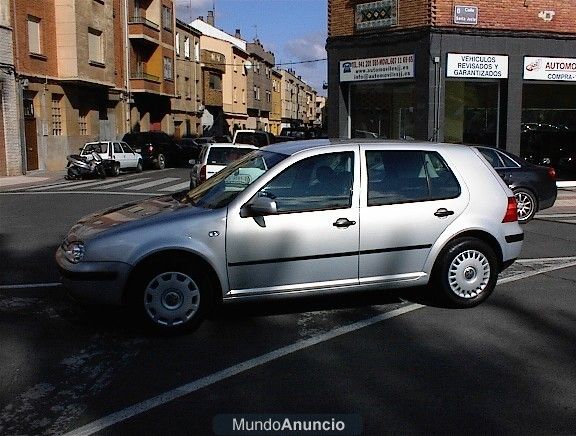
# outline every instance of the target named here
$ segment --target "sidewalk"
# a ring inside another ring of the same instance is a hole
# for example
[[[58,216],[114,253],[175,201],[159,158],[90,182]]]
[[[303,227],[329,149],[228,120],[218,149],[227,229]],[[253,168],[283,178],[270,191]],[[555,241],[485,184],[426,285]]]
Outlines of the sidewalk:
[[[64,180],[65,170],[51,172],[47,171],[37,170],[28,172],[26,175],[12,176],[4,176],[0,177],[0,189],[5,188],[15,188],[31,186],[48,183],[56,181]]]

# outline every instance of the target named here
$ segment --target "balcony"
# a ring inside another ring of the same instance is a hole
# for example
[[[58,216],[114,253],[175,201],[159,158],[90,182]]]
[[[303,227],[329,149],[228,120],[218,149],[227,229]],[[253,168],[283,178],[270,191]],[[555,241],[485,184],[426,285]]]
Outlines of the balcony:
[[[159,44],[160,40],[160,26],[157,24],[140,16],[131,17],[128,21],[128,34],[129,39],[139,39],[148,41],[155,44]]]
[[[144,92],[161,93],[161,82],[159,76],[152,75],[142,71],[134,71],[130,73],[130,86],[132,92]]]

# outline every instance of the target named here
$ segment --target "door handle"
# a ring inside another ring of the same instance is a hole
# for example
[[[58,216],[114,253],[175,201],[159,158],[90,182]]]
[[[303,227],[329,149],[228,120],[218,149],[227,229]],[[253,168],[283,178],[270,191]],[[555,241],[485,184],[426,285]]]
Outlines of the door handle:
[[[446,217],[454,214],[454,212],[445,208],[439,208],[434,214],[435,216],[440,217]]]
[[[351,221],[346,218],[338,218],[333,224],[333,226],[340,228],[346,228],[352,225],[356,225],[356,221]]]

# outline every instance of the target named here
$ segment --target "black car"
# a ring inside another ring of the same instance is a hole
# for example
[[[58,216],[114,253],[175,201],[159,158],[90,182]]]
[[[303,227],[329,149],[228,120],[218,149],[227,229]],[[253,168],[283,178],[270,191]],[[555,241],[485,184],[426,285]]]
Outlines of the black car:
[[[532,219],[537,211],[551,207],[557,198],[556,173],[554,168],[532,164],[517,156],[507,151],[477,145],[477,148],[503,179],[514,193],[518,204],[518,221],[524,223]]]
[[[163,132],[159,131],[151,131],[147,132],[142,132],[126,133],[123,138],[123,141],[129,144],[134,150],[142,155],[144,165],[148,167],[153,167],[157,169],[163,169],[167,166],[175,166],[187,162],[185,154],[182,147],[177,144],[170,136]]]
[[[187,164],[191,160],[197,160],[200,154],[202,147],[195,139],[187,137],[183,137],[185,138],[175,139],[176,143],[179,148],[179,155],[184,164]]]

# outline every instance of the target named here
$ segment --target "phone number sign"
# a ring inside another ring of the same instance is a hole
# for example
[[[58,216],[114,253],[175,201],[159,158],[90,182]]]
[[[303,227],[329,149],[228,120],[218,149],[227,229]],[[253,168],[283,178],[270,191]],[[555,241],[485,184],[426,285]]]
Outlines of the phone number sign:
[[[409,54],[405,55],[399,55],[383,57],[361,59],[340,61],[340,81],[343,82],[372,80],[383,80],[409,78],[414,78],[414,54]]]

